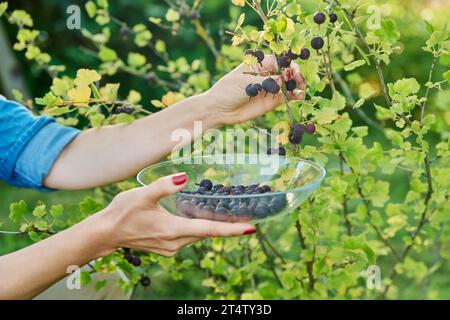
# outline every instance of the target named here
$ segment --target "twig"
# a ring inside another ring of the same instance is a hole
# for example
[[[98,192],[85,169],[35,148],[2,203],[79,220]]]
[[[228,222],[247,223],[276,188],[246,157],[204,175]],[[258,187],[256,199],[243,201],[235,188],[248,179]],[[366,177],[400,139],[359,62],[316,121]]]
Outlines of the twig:
[[[313,246],[313,250],[314,254],[312,259],[307,261],[305,261],[305,265],[308,275],[309,285],[309,289],[310,291],[314,290],[315,280],[313,272],[313,268],[315,259],[315,246]],[[302,249],[307,249],[305,238],[302,231],[301,225],[298,218],[297,217],[296,225],[295,225],[297,230],[298,236]]]
[[[352,225],[348,217],[349,212],[348,211],[348,202],[346,194],[344,194],[343,197],[343,213],[345,225],[346,225],[347,235],[350,236],[352,235]],[[344,164],[343,155],[341,151],[340,150],[339,155],[340,169],[341,177],[345,176],[344,175]]]
[[[263,251],[263,252],[268,260],[268,264],[269,268],[274,276],[279,286],[282,288],[284,287],[275,269],[275,267],[272,260],[270,260],[270,256],[265,245],[263,240],[261,236],[261,233],[259,229],[257,229],[257,235],[259,239],[259,242]]]

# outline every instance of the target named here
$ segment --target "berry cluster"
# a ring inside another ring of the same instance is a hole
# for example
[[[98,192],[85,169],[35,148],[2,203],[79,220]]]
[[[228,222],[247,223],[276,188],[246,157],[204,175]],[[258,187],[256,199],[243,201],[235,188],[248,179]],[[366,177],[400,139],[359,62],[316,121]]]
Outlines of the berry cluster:
[[[281,156],[285,156],[286,154],[286,149],[283,147],[280,147],[276,148],[270,148],[267,150],[267,154],[270,155],[272,155],[277,154]]]
[[[199,182],[197,191],[183,191],[177,196],[176,203],[178,211],[185,217],[206,219],[231,222],[248,221],[253,218],[260,219],[279,212],[286,206],[286,200],[284,195],[272,194],[271,189],[268,185],[253,184],[248,186],[241,185],[235,186],[225,186],[221,184],[214,184],[208,179],[204,179]],[[267,196],[257,197],[248,197],[248,195],[267,194]],[[204,197],[198,197],[198,195],[204,195]]]
[[[142,262],[139,256],[136,256],[132,254],[130,248],[122,248],[123,250],[124,255],[124,259],[129,263],[136,267],[139,267],[142,263]],[[139,281],[142,286],[147,287],[151,284],[151,280],[148,276],[142,275],[141,276],[140,281]]]
[[[126,106],[122,107],[118,106],[120,107],[116,107],[114,111],[117,115],[118,114],[122,113],[129,114],[133,113],[134,109],[132,107],[128,107]]]
[[[298,123],[297,123],[293,125],[292,124],[291,129],[289,135],[289,141],[293,144],[297,145],[300,144],[303,138],[305,132],[308,134],[314,134],[315,130],[315,125],[312,123],[307,124],[306,126],[302,124]]]

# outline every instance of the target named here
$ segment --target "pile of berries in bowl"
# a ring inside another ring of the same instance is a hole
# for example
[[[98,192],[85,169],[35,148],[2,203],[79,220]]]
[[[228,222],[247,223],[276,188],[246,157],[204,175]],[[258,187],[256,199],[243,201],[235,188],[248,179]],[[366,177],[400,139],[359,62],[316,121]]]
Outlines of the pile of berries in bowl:
[[[180,192],[163,198],[160,203],[164,208],[173,214],[189,218],[204,219],[228,222],[237,222],[250,221],[255,223],[269,220],[290,212],[304,202],[314,189],[319,186],[325,175],[325,169],[313,162],[293,157],[265,154],[219,154],[215,155],[177,159],[163,162],[144,169],[138,175],[138,181],[143,185],[147,185],[161,177],[180,172],[186,172],[189,178],[187,186]]]

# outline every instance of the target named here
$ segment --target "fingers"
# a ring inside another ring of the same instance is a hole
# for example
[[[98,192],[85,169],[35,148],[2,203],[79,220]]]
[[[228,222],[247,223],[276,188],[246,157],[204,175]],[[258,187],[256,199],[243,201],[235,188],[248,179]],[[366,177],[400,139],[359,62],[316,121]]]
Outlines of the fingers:
[[[221,222],[199,219],[187,219],[183,225],[183,230],[180,230],[180,235],[188,237],[199,237],[203,238],[210,237],[227,237],[240,236],[250,234],[256,232],[255,226],[245,223],[233,223]]]
[[[188,181],[187,173],[177,173],[169,176],[163,177],[146,186],[140,188],[146,198],[151,202],[156,203],[162,198],[171,194],[181,191],[186,185]]]

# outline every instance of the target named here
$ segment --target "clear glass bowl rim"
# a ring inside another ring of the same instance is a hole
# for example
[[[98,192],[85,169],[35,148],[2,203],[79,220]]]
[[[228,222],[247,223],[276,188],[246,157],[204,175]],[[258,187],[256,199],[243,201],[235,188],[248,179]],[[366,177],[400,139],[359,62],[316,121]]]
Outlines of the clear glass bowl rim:
[[[291,159],[293,159],[296,163],[301,162],[305,162],[310,164],[321,172],[321,176],[315,181],[306,185],[303,185],[293,189],[281,191],[261,193],[261,194],[226,195],[212,195],[190,194],[179,193],[187,196],[190,198],[204,198],[225,199],[248,198],[264,197],[272,195],[284,195],[288,193],[295,193],[304,190],[312,189],[319,185],[322,182],[326,175],[326,170],[322,166],[315,162],[297,157],[285,156],[281,156]],[[139,183],[143,186],[147,185],[141,180],[140,176],[147,170],[153,169],[166,164],[175,162],[172,160],[166,160],[144,168],[137,174],[136,178]],[[192,161],[193,159],[225,156],[228,154],[218,154],[211,156],[197,156],[177,159],[177,161],[183,161],[183,159],[188,159]],[[236,154],[236,156],[259,156],[261,155],[255,154]]]

